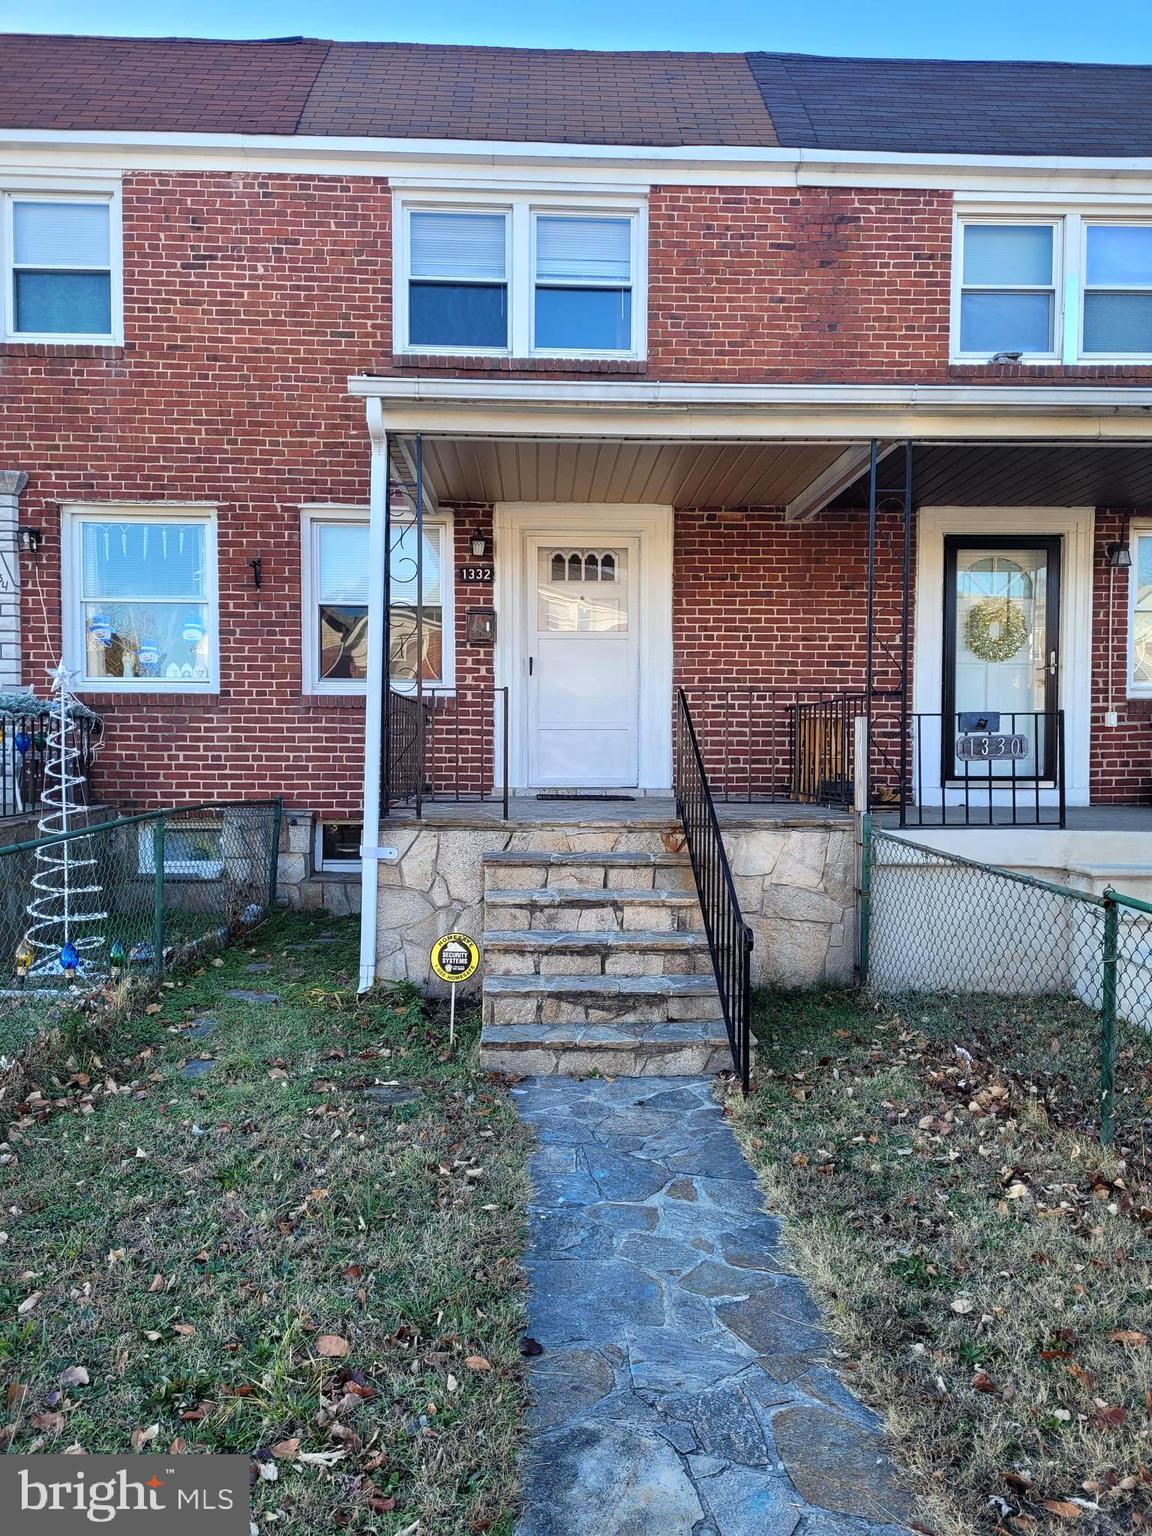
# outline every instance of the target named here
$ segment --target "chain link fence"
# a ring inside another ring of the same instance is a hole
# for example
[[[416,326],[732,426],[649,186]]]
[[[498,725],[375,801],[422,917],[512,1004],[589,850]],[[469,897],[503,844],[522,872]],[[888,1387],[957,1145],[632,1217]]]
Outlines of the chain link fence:
[[[258,925],[275,902],[281,802],[267,802],[203,803],[87,825],[67,833],[0,848],[0,1055],[7,1055],[59,1004],[106,991],[132,979],[155,978]]]
[[[1048,1054],[1073,1087],[1093,1094],[1102,1144],[1114,1142],[1118,1121],[1144,1141],[1152,1138],[1152,905],[1109,889],[1095,894],[926,847],[875,826],[865,817],[861,877],[860,944],[862,978],[873,993],[959,995],[971,1000],[972,1017],[981,1016],[994,1040],[996,1000],[1030,999],[1027,1020],[1033,1040],[1046,1039]],[[1012,1049],[1005,1029],[1005,1054]]]

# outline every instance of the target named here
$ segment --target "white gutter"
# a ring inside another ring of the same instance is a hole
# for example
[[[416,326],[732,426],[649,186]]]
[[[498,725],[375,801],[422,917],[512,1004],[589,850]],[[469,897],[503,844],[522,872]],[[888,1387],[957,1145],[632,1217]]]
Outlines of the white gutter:
[[[389,489],[389,457],[382,403],[377,399],[366,400],[367,425],[371,444],[368,567],[367,662],[361,863],[362,899],[360,941],[359,991],[372,987],[376,974],[379,848],[384,687],[387,671],[385,581],[387,562],[387,508]]]

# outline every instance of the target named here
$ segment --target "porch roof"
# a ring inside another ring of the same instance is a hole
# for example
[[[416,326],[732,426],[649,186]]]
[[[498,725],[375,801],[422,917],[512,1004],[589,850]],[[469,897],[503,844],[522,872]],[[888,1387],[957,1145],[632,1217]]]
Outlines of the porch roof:
[[[1147,387],[745,386],[549,383],[358,378],[349,385],[378,410],[399,462],[411,473],[416,436],[422,439],[426,485],[431,501],[635,504],[744,508],[781,506],[793,520],[814,516],[826,507],[866,504],[870,442],[878,442],[884,485],[903,483],[903,442],[913,443],[913,498],[919,505],[1048,506],[1152,506],[1152,389]]]

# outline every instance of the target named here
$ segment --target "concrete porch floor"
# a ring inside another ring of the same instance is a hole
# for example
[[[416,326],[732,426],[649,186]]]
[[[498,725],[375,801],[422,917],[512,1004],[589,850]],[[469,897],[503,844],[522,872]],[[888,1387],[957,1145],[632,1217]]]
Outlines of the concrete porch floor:
[[[538,800],[533,796],[512,796],[507,820],[500,802],[425,802],[419,821],[429,826],[455,828],[540,828],[576,826],[589,831],[662,828],[678,823],[675,801],[670,796],[638,795],[634,800]],[[718,820],[724,827],[809,827],[813,825],[852,825],[852,813],[839,808],[791,803],[746,803],[718,801],[716,807]],[[416,819],[412,811],[397,809],[383,825],[412,825]]]

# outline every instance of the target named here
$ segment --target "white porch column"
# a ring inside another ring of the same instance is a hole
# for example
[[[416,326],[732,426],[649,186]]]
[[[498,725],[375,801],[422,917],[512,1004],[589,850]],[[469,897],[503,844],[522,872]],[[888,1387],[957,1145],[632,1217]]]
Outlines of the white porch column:
[[[17,470],[0,470],[0,693],[18,691],[21,686],[21,626],[19,552],[18,547],[19,497],[28,482],[27,473]]]
[[[362,872],[359,990],[364,991],[374,983],[376,970],[382,738],[384,726],[384,692],[388,676],[386,594],[389,469],[388,441],[380,399],[366,400],[368,430],[371,444],[365,743],[363,791]]]

